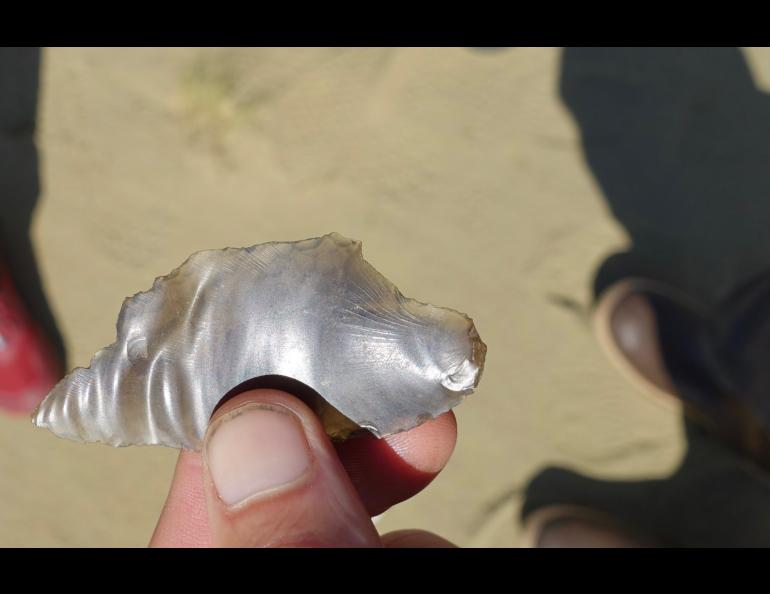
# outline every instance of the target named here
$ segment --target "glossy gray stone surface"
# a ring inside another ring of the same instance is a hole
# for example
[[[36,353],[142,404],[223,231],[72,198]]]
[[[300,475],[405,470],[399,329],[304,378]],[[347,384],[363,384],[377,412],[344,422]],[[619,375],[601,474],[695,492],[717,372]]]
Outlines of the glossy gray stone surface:
[[[76,368],[53,389],[33,415],[33,423],[67,439],[118,446],[152,444],[199,450],[211,414],[223,396],[247,380],[267,376],[283,376],[303,383],[325,399],[318,411],[330,436],[345,437],[355,428],[362,427],[379,436],[407,430],[454,407],[479,384],[486,350],[470,318],[463,314],[405,298],[398,289],[363,259],[360,243],[335,233],[320,238],[198,252],[167,276],[157,279],[151,289],[126,299],[118,317],[116,342],[95,354],[88,368]]]

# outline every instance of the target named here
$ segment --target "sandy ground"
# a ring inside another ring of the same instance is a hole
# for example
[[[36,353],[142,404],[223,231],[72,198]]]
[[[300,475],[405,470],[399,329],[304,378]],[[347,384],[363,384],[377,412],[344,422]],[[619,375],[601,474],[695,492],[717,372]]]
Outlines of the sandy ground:
[[[311,237],[332,231],[363,240],[365,257],[409,296],[469,312],[488,347],[487,365],[479,391],[458,408],[459,442],[450,465],[425,492],[387,512],[378,523],[382,530],[416,527],[435,531],[463,546],[516,546],[520,541],[519,511],[524,485],[543,466],[554,463],[607,479],[664,476],[675,468],[684,450],[678,413],[638,396],[607,363],[587,325],[594,272],[607,255],[624,247],[627,236],[613,220],[583,158],[577,127],[557,95],[561,50],[548,48],[495,50],[451,49],[71,49],[44,50],[38,137],[43,188],[32,231],[43,279],[73,365],[87,365],[92,353],[114,340],[116,316],[124,297],[146,288],[196,250]],[[177,452],[162,448],[113,448],[72,444],[32,427],[27,420],[0,415],[0,546],[142,546],[149,540],[168,486]],[[770,79],[770,51],[749,52],[757,81]]]

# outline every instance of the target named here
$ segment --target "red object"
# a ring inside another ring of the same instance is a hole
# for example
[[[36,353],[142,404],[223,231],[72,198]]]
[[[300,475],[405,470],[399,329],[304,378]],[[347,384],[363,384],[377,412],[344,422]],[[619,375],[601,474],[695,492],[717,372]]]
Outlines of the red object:
[[[19,296],[6,269],[0,264],[0,409],[18,413],[31,413],[60,378],[60,366],[52,345],[31,317]]]

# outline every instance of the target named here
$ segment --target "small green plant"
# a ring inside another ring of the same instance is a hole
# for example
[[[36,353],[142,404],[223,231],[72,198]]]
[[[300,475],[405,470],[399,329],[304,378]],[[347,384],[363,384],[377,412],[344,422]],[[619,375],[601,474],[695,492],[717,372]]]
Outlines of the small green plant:
[[[249,92],[244,80],[244,72],[234,55],[225,50],[208,50],[198,55],[188,68],[183,71],[180,83],[180,97],[182,114],[189,127],[194,141],[203,142],[218,152],[224,152],[227,134],[250,118],[257,101]]]

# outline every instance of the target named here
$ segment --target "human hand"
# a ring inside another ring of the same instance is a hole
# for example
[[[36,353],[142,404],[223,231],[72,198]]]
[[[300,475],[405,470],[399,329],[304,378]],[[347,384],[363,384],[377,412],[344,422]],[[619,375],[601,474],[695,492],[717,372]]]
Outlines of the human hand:
[[[170,490],[150,545],[154,547],[328,547],[450,547],[455,545],[429,532],[408,529],[379,536],[370,518],[419,492],[438,474],[450,457],[456,441],[456,421],[451,411],[410,431],[379,439],[367,436],[332,445],[316,415],[300,400],[279,390],[263,389],[247,391],[226,402],[212,417],[201,453],[181,451]]]

